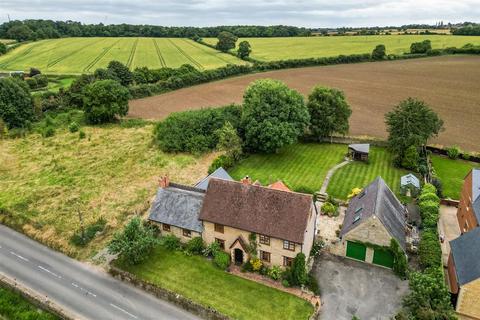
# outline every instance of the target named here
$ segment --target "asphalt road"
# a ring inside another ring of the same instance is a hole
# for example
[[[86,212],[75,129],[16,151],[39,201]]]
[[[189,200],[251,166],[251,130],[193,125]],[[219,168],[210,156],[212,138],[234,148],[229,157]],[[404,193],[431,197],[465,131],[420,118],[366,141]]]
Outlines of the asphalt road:
[[[115,279],[103,272],[52,250],[0,224],[0,273],[17,281],[65,309],[80,319],[113,319],[117,320],[164,319],[182,319],[186,320],[198,318],[183,310],[167,302],[158,299],[144,292]]]

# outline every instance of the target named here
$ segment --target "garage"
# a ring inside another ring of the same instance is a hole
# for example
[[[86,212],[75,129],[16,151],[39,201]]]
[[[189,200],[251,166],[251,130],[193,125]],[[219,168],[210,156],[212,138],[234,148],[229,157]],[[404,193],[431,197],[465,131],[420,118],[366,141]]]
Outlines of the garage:
[[[374,250],[373,260],[372,263],[378,265],[383,266],[389,268],[393,268],[394,260],[394,258],[392,254],[389,250],[383,249],[378,249],[378,248]]]
[[[347,245],[346,256],[357,260],[364,261],[365,261],[366,255],[366,249],[367,249],[365,245],[360,243],[349,241],[347,241]]]

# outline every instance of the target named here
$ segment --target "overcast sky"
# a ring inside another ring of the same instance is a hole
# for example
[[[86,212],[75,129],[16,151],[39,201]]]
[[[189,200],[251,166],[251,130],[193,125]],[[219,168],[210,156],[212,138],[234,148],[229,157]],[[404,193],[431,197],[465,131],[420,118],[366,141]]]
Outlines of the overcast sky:
[[[7,21],[10,14],[10,19],[31,19],[75,20],[87,23],[95,23],[116,24],[121,23],[184,26],[205,26],[246,24],[253,25],[270,25],[279,24],[312,27],[371,26],[399,25],[417,23],[434,23],[438,21],[451,22],[480,21],[480,0],[299,0],[295,1],[277,0],[143,0],[0,0],[0,22]]]

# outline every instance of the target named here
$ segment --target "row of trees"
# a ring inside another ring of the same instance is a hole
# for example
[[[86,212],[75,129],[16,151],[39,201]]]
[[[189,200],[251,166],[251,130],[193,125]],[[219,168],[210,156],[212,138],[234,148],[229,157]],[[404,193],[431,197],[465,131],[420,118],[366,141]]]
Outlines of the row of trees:
[[[309,29],[290,26],[228,26],[206,27],[171,27],[147,25],[135,25],[123,24],[117,25],[91,24],[83,24],[79,22],[72,21],[28,20],[21,21],[15,20],[16,21],[6,22],[0,25],[0,38],[14,39],[20,41],[43,39],[66,37],[180,37],[184,38],[205,37],[217,37],[221,31],[227,31],[238,37],[279,37],[310,36]]]
[[[471,24],[457,29],[453,31],[453,34],[456,35],[463,35],[476,36],[480,35],[480,24]]]

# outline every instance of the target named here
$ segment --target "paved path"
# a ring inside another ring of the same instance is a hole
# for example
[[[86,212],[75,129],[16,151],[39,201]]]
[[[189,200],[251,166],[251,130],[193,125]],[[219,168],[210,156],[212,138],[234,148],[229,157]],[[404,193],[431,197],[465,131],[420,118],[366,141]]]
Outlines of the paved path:
[[[46,247],[0,224],[0,274],[15,280],[51,301],[70,313],[74,314],[76,319],[127,320],[154,319],[199,319],[189,313],[167,302],[158,299],[144,292],[115,279],[102,271],[81,263]]]
[[[321,187],[320,192],[321,194],[325,194],[329,183],[331,178],[335,172],[335,171],[351,162],[351,160],[346,160],[341,163],[337,165],[328,171],[325,179]]]

